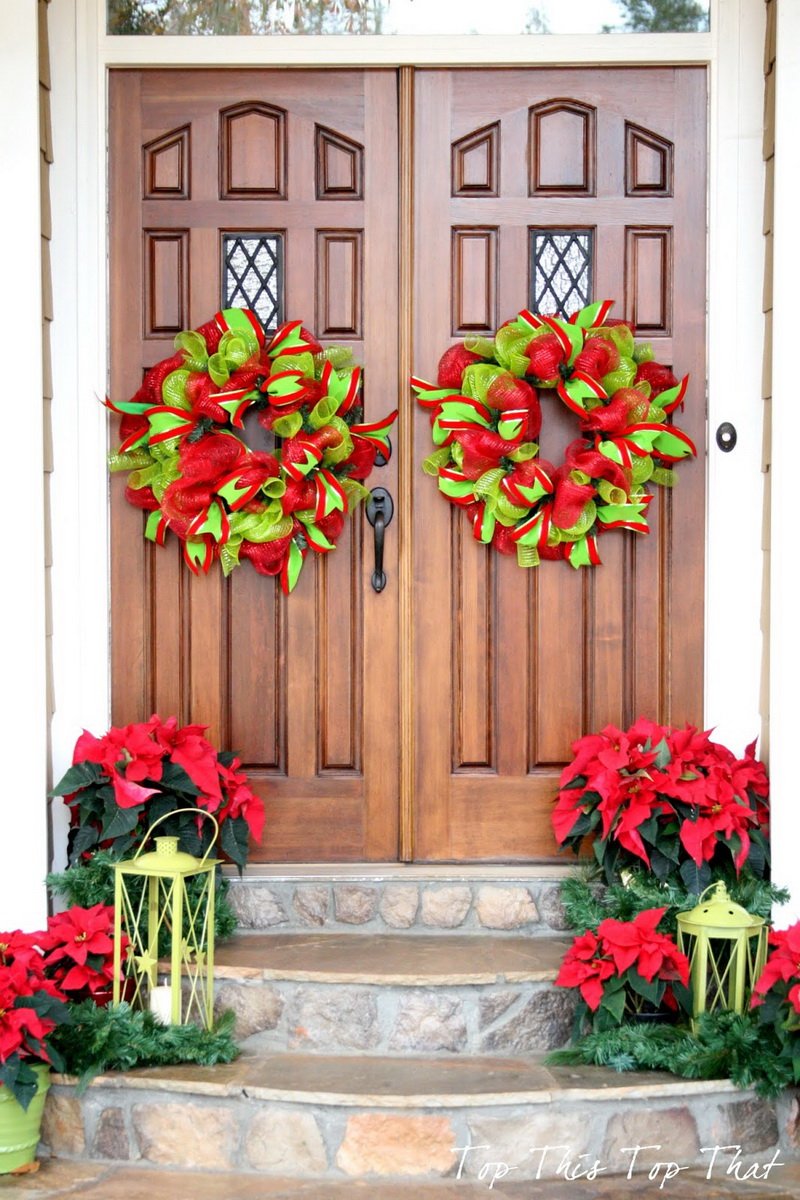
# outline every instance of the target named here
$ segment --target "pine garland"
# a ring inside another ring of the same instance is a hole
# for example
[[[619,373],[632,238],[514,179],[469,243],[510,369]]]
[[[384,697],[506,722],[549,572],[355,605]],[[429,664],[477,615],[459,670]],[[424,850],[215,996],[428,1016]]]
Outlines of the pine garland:
[[[149,1010],[134,1010],[124,1003],[117,1006],[98,1007],[90,999],[71,1007],[71,1023],[59,1028],[53,1036],[54,1046],[63,1058],[65,1073],[79,1077],[79,1092],[85,1089],[94,1077],[108,1071],[127,1071],[140,1067],[194,1063],[205,1066],[231,1062],[239,1055],[239,1049],[232,1035],[235,1018],[232,1012],[225,1012],[209,1031],[194,1025],[162,1025]]]
[[[616,1028],[587,1034],[573,1047],[551,1053],[545,1060],[547,1064],[568,1066],[582,1064],[609,1067],[619,1072],[635,1070],[662,1070],[686,1079],[716,1079],[729,1078],[740,1088],[753,1089],[762,1097],[773,1097],[795,1083],[791,1059],[786,1056],[775,1031],[761,1023],[755,1014],[740,1015],[724,1012],[700,1017],[696,1036],[684,1028],[667,1025],[624,1024]]]
[[[691,909],[697,904],[698,896],[687,890],[681,882],[673,879],[661,882],[645,870],[634,869],[626,873],[625,881],[605,885],[596,870],[585,868],[580,872],[561,881],[561,897],[570,926],[578,933],[596,929],[600,922],[608,917],[628,922],[645,908],[668,906],[661,928],[666,932],[675,934],[677,913]],[[726,880],[730,897],[755,915],[769,918],[772,906],[789,900],[788,891],[776,887],[745,869],[740,876]]]

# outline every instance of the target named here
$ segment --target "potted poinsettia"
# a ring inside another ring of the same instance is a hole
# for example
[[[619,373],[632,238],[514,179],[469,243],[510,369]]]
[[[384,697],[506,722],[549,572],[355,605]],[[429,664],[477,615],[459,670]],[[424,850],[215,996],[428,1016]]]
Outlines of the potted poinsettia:
[[[114,906],[98,904],[88,908],[74,906],[49,918],[46,931],[41,935],[40,942],[47,976],[72,1003],[89,997],[99,1004],[107,1004],[112,996],[114,977],[113,965],[114,953]],[[128,940],[123,934],[123,957]]]
[[[142,840],[151,824],[157,819],[186,808],[213,813],[220,827],[220,848],[241,870],[246,862],[249,838],[260,840],[264,823],[264,804],[250,788],[239,759],[232,753],[215,750],[204,736],[206,725],[179,725],[175,716],[162,721],[156,714],[147,721],[112,728],[100,738],[85,731],[77,741],[73,755],[73,764],[53,790],[54,795],[63,796],[71,814],[69,850],[71,864],[102,846],[120,857]],[[192,853],[203,854],[213,834],[208,824],[185,812],[161,825],[160,833],[179,837],[182,847]]]
[[[212,813],[219,827],[219,839],[214,851],[233,862],[241,872],[247,860],[250,840],[261,840],[265,818],[263,801],[252,790],[238,757],[228,751],[217,751],[204,735],[207,727],[194,724],[180,726],[175,716],[163,721],[155,714],[150,720],[112,728],[100,738],[85,730],[75,745],[72,765],[52,792],[63,797],[70,811],[69,869],[47,879],[52,889],[74,903],[86,907],[113,903],[113,864],[143,844],[153,823],[163,817],[158,833],[178,837],[181,849],[202,858],[214,836],[212,823],[202,819],[203,814]],[[229,936],[236,928],[236,917],[226,897],[228,882],[218,871],[216,882],[215,926],[217,938]]]
[[[0,1174],[21,1170],[34,1161],[51,1066],[61,1070],[63,1063],[51,1043],[51,1036],[58,1025],[69,1020],[66,999],[54,981],[48,978],[41,948],[42,934],[17,931],[0,934]]]
[[[715,875],[737,876],[745,865],[756,877],[765,875],[769,860],[768,831],[768,781],[765,766],[755,758],[755,743],[748,746],[742,759],[695,727],[673,728],[641,718],[625,731],[610,725],[573,743],[574,760],[563,771],[552,821],[558,844],[578,852],[585,838],[592,838],[594,854],[610,883],[624,870],[643,866],[661,881],[679,874],[687,890],[700,894]]]
[[[768,1028],[769,1036],[776,1039],[780,1057],[784,1060],[794,1082],[800,1082],[800,921],[785,930],[772,930],[769,935],[770,952],[762,972],[754,987],[751,1006],[757,1013],[762,1024]]]
[[[658,1013],[678,1015],[682,1009],[690,1013],[689,962],[670,935],[658,931],[658,927],[667,910],[666,906],[642,911],[631,922],[609,918],[601,922],[596,931],[589,930],[575,938],[562,963],[556,982],[557,986],[579,990],[579,998],[575,1029],[580,1030],[588,1021],[596,1031],[611,1028],[627,1020]]]

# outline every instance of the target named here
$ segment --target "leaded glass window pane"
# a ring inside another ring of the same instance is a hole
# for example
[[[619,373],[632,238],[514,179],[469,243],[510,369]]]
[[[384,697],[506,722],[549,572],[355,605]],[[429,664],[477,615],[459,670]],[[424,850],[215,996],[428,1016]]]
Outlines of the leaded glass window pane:
[[[591,301],[592,292],[593,231],[585,229],[532,229],[531,234],[531,305],[534,312],[567,317]]]
[[[222,307],[250,308],[256,313],[266,332],[275,330],[281,322],[283,305],[283,237],[277,233],[256,233],[249,232],[223,234]]]

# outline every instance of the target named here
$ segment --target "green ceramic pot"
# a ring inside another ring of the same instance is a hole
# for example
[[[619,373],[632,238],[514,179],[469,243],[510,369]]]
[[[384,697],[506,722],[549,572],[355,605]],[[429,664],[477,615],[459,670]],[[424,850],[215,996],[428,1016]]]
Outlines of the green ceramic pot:
[[[38,1144],[46,1095],[50,1085],[50,1067],[41,1063],[33,1068],[38,1077],[38,1088],[27,1110],[23,1109],[6,1086],[0,1086],[0,1174],[10,1173],[34,1161]]]

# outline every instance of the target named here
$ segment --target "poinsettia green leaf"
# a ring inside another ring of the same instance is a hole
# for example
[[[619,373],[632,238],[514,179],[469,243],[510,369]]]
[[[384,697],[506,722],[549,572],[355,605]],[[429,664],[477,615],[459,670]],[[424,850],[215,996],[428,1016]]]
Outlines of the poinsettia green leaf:
[[[672,757],[670,749],[666,738],[662,738],[655,748],[656,756],[654,765],[661,771],[671,762]]]
[[[220,837],[221,848],[236,865],[241,873],[247,859],[248,849],[248,829],[245,820],[241,818],[230,818],[222,825]]]
[[[658,817],[655,815],[650,818],[638,826],[638,832],[643,839],[652,845],[656,845],[659,837],[659,828]]]
[[[120,836],[131,832],[137,826],[142,810],[142,806],[128,808],[117,808],[109,813],[103,823],[102,834],[102,840],[113,840]]]
[[[38,1077],[30,1063],[19,1059],[17,1055],[13,1055],[4,1063],[0,1065],[0,1082],[6,1086],[23,1109],[27,1110],[38,1089]]]
[[[763,846],[751,836],[751,843],[746,861],[749,868],[758,876],[762,876],[765,872],[767,864],[767,858]]]
[[[83,854],[97,845],[99,838],[99,831],[91,825],[83,825],[74,831],[74,837],[70,833],[69,862],[73,863],[80,859]]]
[[[680,865],[680,875],[688,891],[694,895],[699,895],[711,883],[711,870],[707,862],[699,866],[692,860],[688,860]]]
[[[103,771],[99,764],[87,762],[80,762],[69,768],[62,778],[49,794],[54,797],[66,795],[80,791],[90,785],[98,782],[103,776]]]
[[[624,989],[614,990],[610,990],[607,985],[607,989],[602,999],[600,1007],[610,1013],[617,1023],[622,1021],[625,1009],[626,999]]]
[[[184,795],[195,797],[201,794],[200,790],[192,781],[184,769],[176,763],[166,760],[163,765],[163,772],[159,787],[163,789],[169,788]]]
[[[630,968],[626,974],[631,987],[636,993],[654,1005],[658,1005],[662,999],[664,988],[664,982],[657,979],[648,981],[634,968]]]

